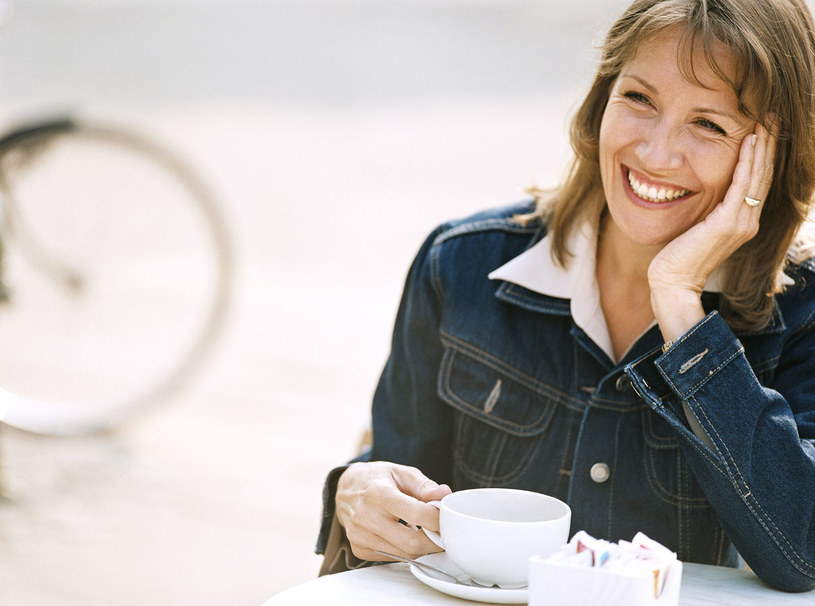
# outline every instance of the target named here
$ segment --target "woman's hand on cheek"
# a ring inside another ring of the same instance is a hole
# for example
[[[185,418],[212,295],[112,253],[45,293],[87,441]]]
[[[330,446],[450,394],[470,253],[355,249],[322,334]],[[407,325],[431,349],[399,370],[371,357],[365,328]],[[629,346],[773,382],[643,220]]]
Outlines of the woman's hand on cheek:
[[[771,186],[777,138],[774,134],[758,123],[753,133],[744,138],[731,184],[723,199],[705,219],[668,244],[652,261],[648,273],[653,311],[665,339],[670,340],[678,338],[704,317],[701,301],[701,293],[709,276],[742,245],[757,235],[763,203],[752,207],[744,199],[748,197],[764,202]]]

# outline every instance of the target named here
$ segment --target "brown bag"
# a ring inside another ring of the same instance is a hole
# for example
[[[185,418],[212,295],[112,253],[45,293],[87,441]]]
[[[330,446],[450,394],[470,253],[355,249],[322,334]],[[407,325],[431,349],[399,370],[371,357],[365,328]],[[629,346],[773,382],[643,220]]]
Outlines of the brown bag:
[[[327,542],[326,542],[323,562],[319,572],[319,576],[341,572],[366,567],[373,563],[358,558],[353,554],[352,549],[343,529],[335,515],[332,521]]]

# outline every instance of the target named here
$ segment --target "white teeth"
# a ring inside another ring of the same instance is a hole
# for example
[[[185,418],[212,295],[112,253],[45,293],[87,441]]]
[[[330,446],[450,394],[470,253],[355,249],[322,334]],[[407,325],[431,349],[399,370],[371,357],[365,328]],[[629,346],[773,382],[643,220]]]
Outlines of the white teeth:
[[[652,202],[662,202],[675,200],[690,193],[689,190],[684,190],[669,188],[658,188],[655,186],[649,186],[637,180],[634,176],[631,171],[628,171],[628,178],[630,186],[637,196],[645,200]]]

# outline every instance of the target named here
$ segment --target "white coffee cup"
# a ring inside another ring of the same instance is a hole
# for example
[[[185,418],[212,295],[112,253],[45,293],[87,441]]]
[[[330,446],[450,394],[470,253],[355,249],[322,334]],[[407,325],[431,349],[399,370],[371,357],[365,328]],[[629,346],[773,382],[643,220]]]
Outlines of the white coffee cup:
[[[424,529],[428,537],[446,552],[452,563],[473,578],[476,583],[487,586],[497,585],[502,588],[518,588],[528,585],[528,560],[533,555],[548,557],[568,541],[572,510],[565,503],[553,497],[539,493],[515,489],[495,488],[483,488],[458,491],[432,503],[440,509],[440,534]]]

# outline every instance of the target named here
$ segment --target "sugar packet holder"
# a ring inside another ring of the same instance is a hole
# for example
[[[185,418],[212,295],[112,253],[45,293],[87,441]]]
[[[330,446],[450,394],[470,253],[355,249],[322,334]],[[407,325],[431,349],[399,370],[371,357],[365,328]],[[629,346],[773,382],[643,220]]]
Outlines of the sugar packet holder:
[[[533,557],[529,563],[529,606],[678,606],[682,572],[682,564],[673,553],[640,533],[630,543],[621,541],[619,545],[596,540],[581,531],[559,552],[547,558]],[[650,563],[625,561],[643,545],[647,545],[642,559]]]

